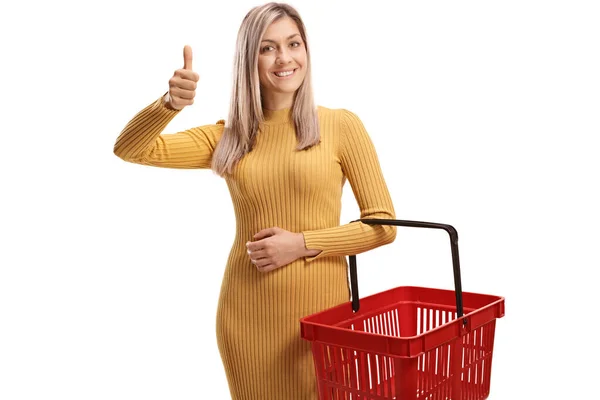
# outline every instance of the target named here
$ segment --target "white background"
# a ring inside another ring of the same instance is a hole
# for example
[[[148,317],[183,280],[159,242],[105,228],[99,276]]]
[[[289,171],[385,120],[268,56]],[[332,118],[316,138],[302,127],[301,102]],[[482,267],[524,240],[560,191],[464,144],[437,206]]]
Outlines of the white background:
[[[194,50],[193,67],[201,76],[195,104],[178,115],[166,129],[169,133],[227,118],[234,46],[239,23],[256,1],[124,1],[114,2],[11,2],[1,6],[1,149],[0,400],[85,399],[177,399],[230,398],[216,343],[214,321],[221,278],[236,226],[226,183],[208,170],[179,170],[148,167],[124,162],[112,153],[117,135],[134,114],[166,92],[173,71],[183,66],[182,49],[188,43]],[[449,223],[458,229],[464,291],[506,296],[506,316],[497,323],[490,399],[575,398],[596,392],[598,345],[593,326],[598,311],[597,284],[599,224],[598,147],[600,92],[600,12],[594,1],[407,1],[294,1],[308,29],[317,104],[351,110],[361,117],[375,144],[399,218]],[[446,233],[400,227],[396,241],[358,257],[361,296],[406,284],[452,289],[450,253]],[[349,184],[344,189],[342,224],[359,217]]]

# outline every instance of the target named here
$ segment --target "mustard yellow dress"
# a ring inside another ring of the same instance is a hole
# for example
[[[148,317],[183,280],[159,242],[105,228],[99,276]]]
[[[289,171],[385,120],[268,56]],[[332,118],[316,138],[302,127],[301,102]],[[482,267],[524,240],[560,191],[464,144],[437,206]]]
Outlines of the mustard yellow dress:
[[[348,301],[350,297],[346,255],[357,254],[395,241],[396,228],[392,226],[372,226],[358,222],[340,225],[342,188],[348,179],[360,209],[360,218],[395,218],[394,208],[384,179],[373,143],[359,118],[349,110],[318,107],[322,143],[306,151],[295,151],[296,142],[295,131],[289,109],[265,112],[266,121],[260,126],[254,150],[245,156],[225,180],[230,192],[236,219],[235,237],[225,268],[217,310],[216,337],[232,400],[297,400],[318,399],[310,343],[300,338],[299,318]],[[129,121],[117,139],[114,148],[115,154],[126,161],[150,166],[181,169],[210,168],[212,154],[223,132],[224,121],[164,135],[163,130],[179,112],[165,107],[160,97],[139,112]],[[303,232],[307,249],[322,250],[317,256],[301,258],[283,267],[267,273],[259,272],[251,262],[245,245],[260,230],[275,226],[293,232]]]

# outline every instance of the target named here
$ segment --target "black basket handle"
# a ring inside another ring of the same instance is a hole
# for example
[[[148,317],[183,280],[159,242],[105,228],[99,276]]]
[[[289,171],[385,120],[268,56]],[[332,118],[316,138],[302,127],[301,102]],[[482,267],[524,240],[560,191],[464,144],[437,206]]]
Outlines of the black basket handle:
[[[463,301],[459,260],[458,245],[458,234],[456,230],[453,226],[447,224],[389,219],[359,219],[351,222],[355,222],[359,221],[371,225],[389,225],[426,228],[442,229],[449,233],[450,239],[454,276],[454,283],[455,287],[457,318],[463,317]],[[354,312],[358,312],[360,305],[358,290],[356,259],[356,255],[349,255],[350,265],[351,292],[352,296],[352,308]]]

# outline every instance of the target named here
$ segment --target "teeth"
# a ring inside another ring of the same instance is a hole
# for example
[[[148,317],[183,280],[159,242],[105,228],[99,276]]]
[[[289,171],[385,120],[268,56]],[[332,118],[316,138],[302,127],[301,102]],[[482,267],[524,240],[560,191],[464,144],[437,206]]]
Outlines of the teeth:
[[[277,76],[282,77],[291,75],[294,71],[292,70],[293,71],[277,72],[275,73]]]

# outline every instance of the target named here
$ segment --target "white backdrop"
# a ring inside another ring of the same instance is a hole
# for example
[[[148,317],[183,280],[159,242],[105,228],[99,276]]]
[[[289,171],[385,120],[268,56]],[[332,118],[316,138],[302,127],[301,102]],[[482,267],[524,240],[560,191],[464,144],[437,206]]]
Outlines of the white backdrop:
[[[223,270],[235,231],[233,210],[225,182],[210,171],[161,169],[126,163],[113,155],[113,144],[130,117],[165,92],[173,71],[183,66],[182,49],[188,43],[194,50],[194,68],[201,76],[195,104],[185,110],[166,128],[169,133],[227,118],[234,44],[239,23],[256,1],[123,1],[115,2],[14,2],[0,6],[2,109],[0,324],[0,399],[125,400],[229,398],[227,385],[216,345],[214,317]],[[591,274],[600,266],[599,245],[598,145],[600,96],[599,7],[592,1],[413,1],[293,1],[308,27],[317,102],[330,108],[347,108],[361,117],[375,144],[399,218],[449,223],[458,229],[464,291],[506,296],[506,316],[498,320],[490,399],[575,398],[594,389],[596,360],[599,356],[591,326],[597,309],[597,281]],[[450,253],[446,233],[400,227],[395,242],[358,257],[361,296],[404,285],[452,288]],[[344,190],[342,224],[358,217],[358,208],[348,184]]]

